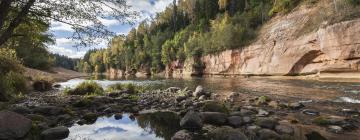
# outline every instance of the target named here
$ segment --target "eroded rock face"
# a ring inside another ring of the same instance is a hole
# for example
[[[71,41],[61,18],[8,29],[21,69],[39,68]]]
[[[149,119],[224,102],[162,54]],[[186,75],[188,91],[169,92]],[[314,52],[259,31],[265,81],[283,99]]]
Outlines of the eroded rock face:
[[[19,114],[13,112],[7,111],[1,111],[0,114],[0,139],[18,139],[24,137],[30,130],[32,126],[32,121]]]
[[[360,19],[342,22],[331,25],[324,24],[318,30],[302,35],[298,35],[301,30],[307,26],[306,23],[310,20],[313,12],[318,12],[316,8],[301,8],[285,16],[275,17],[262,27],[258,39],[252,44],[241,49],[229,50],[213,55],[208,55],[201,58],[201,60],[205,66],[202,72],[203,74],[214,75],[286,75],[315,74],[332,72],[347,72],[360,73]],[[194,69],[189,68],[190,63],[186,64],[193,61],[187,61],[181,66],[173,67],[173,71],[182,71],[173,74],[179,76],[190,76],[186,74],[194,74]]]

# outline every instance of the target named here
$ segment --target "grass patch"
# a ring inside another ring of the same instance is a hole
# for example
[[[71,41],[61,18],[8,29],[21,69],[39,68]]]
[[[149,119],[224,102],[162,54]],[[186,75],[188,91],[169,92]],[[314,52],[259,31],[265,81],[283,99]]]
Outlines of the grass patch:
[[[85,81],[79,85],[74,89],[65,89],[64,92],[67,95],[75,95],[90,96],[94,96],[103,95],[104,93],[104,91],[102,87],[97,83],[93,81]]]
[[[140,86],[132,83],[122,84],[118,83],[120,84],[116,84],[112,85],[109,87],[107,89],[108,92],[125,90],[129,92],[128,93],[132,94],[136,94],[145,92],[145,91],[153,89],[149,86]]]

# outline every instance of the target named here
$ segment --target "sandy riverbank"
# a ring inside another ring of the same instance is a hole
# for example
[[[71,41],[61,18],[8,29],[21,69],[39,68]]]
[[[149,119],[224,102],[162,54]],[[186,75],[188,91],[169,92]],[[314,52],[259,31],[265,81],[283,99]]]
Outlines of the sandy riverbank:
[[[52,68],[48,71],[43,71],[35,69],[27,68],[25,68],[25,76],[30,78],[33,80],[39,78],[45,78],[50,80],[54,82],[58,82],[65,81],[76,78],[85,77],[89,76],[88,75],[83,73],[81,73],[74,71],[58,67],[53,67],[55,68]]]

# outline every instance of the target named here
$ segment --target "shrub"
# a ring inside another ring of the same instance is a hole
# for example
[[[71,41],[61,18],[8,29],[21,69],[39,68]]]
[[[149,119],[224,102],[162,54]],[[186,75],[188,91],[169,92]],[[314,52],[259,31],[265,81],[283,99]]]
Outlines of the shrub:
[[[348,0],[346,1],[353,5],[360,5],[360,0]]]
[[[274,5],[272,9],[270,10],[269,15],[271,16],[275,14],[276,13],[286,13],[288,12],[297,6],[297,4],[302,0],[278,0],[278,2],[277,0],[275,4],[274,2]]]
[[[68,89],[64,91],[66,94],[71,95],[102,95],[104,92],[103,88],[97,83],[93,81],[86,81],[84,82],[79,85],[74,89],[70,90]]]
[[[0,101],[8,101],[23,94],[27,91],[27,86],[25,77],[22,74],[23,68],[20,62],[17,58],[16,56],[16,52],[13,50],[5,48],[1,48],[0,51]]]

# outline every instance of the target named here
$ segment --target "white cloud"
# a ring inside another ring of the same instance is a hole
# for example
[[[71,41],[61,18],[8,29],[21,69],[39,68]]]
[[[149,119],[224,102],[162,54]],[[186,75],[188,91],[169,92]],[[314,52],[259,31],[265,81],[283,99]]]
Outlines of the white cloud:
[[[56,34],[59,33],[58,37],[55,35],[56,39],[56,45],[49,46],[49,51],[60,54],[68,56],[72,58],[78,58],[83,57],[87,50],[94,48],[104,48],[108,45],[106,39],[99,44],[91,48],[81,48],[79,49],[71,47],[76,44],[76,41],[69,39],[63,37],[65,36],[70,37],[74,31],[70,25],[60,22],[52,21],[50,30]],[[140,18],[136,21],[136,25],[141,21],[146,19],[154,15],[159,12],[163,11],[173,0],[154,0],[152,5],[149,0],[127,0],[128,4],[132,6],[130,10],[140,12]],[[116,30],[118,35],[121,34],[125,35],[128,33],[125,31],[129,31],[131,27],[124,25],[115,19],[107,19],[98,17],[100,21],[111,30],[112,29]],[[83,23],[82,26],[90,26],[90,23]],[[107,7],[104,7],[105,11],[111,10]]]
[[[74,31],[70,25],[63,23],[55,21],[52,21],[51,25],[51,29],[49,30],[56,31],[63,31],[72,32]]]

